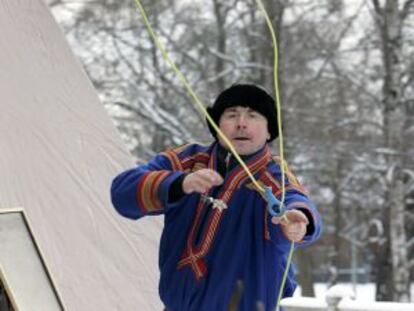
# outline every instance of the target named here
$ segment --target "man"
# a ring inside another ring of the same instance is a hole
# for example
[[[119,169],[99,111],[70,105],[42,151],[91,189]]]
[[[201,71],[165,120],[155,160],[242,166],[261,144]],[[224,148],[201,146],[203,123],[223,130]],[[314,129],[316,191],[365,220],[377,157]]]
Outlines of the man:
[[[165,214],[165,224],[160,244],[159,267],[161,272],[159,291],[161,299],[169,311],[226,311],[237,284],[243,283],[243,293],[238,306],[238,311],[253,311],[258,303],[264,305],[266,310],[274,310],[283,273],[285,269],[288,252],[292,241],[304,246],[316,240],[320,234],[320,216],[302,187],[290,171],[286,172],[286,216],[289,220],[269,216],[265,199],[255,188],[247,174],[230,153],[225,143],[209,124],[210,130],[216,141],[208,146],[192,144],[159,154],[147,164],[125,171],[115,178],[112,185],[112,200],[117,211],[125,217],[136,219],[148,215]],[[281,173],[278,160],[271,155],[268,144],[278,136],[276,113],[272,97],[262,89],[253,85],[242,84],[232,86],[220,94],[213,106],[207,110],[236,149],[259,182],[271,188],[278,198],[281,194]],[[291,296],[296,286],[293,269],[290,269],[283,296]]]

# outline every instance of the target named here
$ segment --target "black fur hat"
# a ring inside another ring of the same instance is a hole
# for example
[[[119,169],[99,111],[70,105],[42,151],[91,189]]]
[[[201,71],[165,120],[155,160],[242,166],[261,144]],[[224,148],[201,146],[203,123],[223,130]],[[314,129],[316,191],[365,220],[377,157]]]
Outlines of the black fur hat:
[[[219,94],[212,107],[208,107],[207,110],[214,121],[218,124],[221,116],[225,109],[236,106],[248,107],[256,111],[265,116],[268,122],[268,129],[270,136],[269,142],[273,141],[274,139],[278,137],[278,127],[277,114],[274,99],[263,89],[257,86],[250,84],[235,84],[230,87]],[[207,121],[211,134],[217,139],[217,134],[213,127]]]

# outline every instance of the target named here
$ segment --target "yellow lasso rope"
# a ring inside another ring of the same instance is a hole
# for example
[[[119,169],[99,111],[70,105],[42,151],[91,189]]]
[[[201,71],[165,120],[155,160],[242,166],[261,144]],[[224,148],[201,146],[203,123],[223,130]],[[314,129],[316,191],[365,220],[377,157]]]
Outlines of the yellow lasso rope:
[[[149,33],[158,49],[161,51],[162,55],[165,60],[171,67],[180,80],[184,85],[187,90],[200,110],[205,116],[214,129],[227,145],[234,156],[246,172],[258,191],[264,194],[265,189],[260,185],[244,162],[239,155],[230,141],[220,129],[211,117],[207,111],[204,105],[198,97],[186,79],[169,56],[164,47],[153,30],[151,26],[146,13],[140,1],[141,0],[135,0],[137,6],[144,20],[144,22]]]
[[[261,0],[256,0],[257,3],[264,16],[269,30],[271,34],[273,46],[274,54],[274,66],[273,70],[274,76],[275,102],[277,113],[278,122],[279,138],[279,149],[281,173],[282,187],[281,193],[282,193],[281,201],[280,206],[284,206],[285,196],[285,166],[286,164],[284,160],[284,147],[282,125],[281,110],[278,73],[278,48],[276,36],[272,23],[263,4]],[[294,249],[295,244],[292,240],[290,247],[287,260],[285,269],[279,289],[278,297],[277,298],[276,311],[280,311],[280,304],[283,294],[288,274],[292,260]],[[289,222],[285,214],[282,216]]]
[[[282,125],[281,108],[279,87],[278,68],[278,46],[275,32],[272,23],[264,6],[261,0],[256,0],[257,3],[264,16],[269,30],[272,38],[273,47],[274,51],[274,65],[273,72],[274,76],[275,100],[275,107],[277,112],[277,116],[279,137],[279,151],[281,172],[282,188],[281,206],[283,206],[285,199],[285,166],[286,164],[284,160],[284,145]]]

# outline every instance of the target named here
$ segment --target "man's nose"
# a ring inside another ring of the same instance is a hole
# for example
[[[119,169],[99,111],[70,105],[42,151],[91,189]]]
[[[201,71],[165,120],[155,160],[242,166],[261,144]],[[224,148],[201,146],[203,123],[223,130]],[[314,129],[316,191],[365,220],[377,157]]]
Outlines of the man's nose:
[[[246,118],[244,114],[241,114],[238,119],[237,126],[239,128],[245,128],[247,126],[247,122]]]

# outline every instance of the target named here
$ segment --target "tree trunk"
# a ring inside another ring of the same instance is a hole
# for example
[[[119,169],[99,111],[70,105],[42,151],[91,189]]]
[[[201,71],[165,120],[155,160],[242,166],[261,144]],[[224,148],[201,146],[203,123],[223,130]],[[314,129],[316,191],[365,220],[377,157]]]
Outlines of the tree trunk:
[[[330,286],[335,285],[338,280],[338,272],[341,267],[341,263],[340,256],[342,256],[341,251],[341,240],[340,233],[342,228],[341,213],[341,199],[342,195],[340,187],[341,182],[342,178],[342,160],[340,155],[338,155],[336,170],[334,178],[333,189],[335,196],[333,203],[334,214],[333,218],[334,228],[333,239],[334,243],[333,248],[333,253],[330,258],[331,262],[330,273],[328,282]]]
[[[387,164],[386,185],[383,220],[387,241],[384,245],[380,255],[377,284],[377,300],[409,301],[409,275],[407,253],[405,246],[406,242],[404,212],[404,183],[402,173],[403,160],[401,155],[403,151],[403,128],[405,116],[404,107],[401,97],[401,42],[402,22],[398,7],[400,1],[392,0],[387,0],[383,8],[374,0],[374,4],[378,15],[377,21],[381,31],[382,52],[385,75],[383,87],[384,117],[384,141],[387,152],[386,159]]]
[[[215,15],[218,34],[217,32],[217,52],[222,55],[226,55],[226,29],[225,31],[226,16],[222,9],[222,5],[219,0],[213,0],[214,13]],[[220,74],[224,71],[225,67],[224,61],[222,57],[217,57],[215,64],[215,74],[219,76],[216,82],[218,90],[222,90],[226,87],[225,78]]]
[[[313,265],[311,259],[312,255],[311,250],[307,249],[299,249],[296,254],[297,264],[298,269],[300,272],[297,278],[302,290],[302,296],[307,297],[315,297],[314,285],[312,272],[313,270]]]

